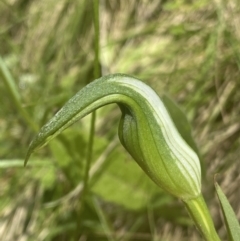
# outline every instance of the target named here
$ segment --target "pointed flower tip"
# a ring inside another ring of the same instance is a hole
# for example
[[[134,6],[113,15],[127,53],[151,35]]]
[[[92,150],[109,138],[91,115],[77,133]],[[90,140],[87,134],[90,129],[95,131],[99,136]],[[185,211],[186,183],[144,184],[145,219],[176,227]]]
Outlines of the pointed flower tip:
[[[31,155],[30,151],[28,149],[24,162],[24,167],[26,167],[29,159]]]

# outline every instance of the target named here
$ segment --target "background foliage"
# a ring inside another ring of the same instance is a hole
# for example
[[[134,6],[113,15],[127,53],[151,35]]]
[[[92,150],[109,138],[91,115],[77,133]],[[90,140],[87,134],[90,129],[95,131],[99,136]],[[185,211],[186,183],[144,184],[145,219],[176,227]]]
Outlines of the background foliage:
[[[106,106],[97,112],[95,136],[89,187],[85,198],[81,199],[84,172],[90,125],[90,117],[86,117],[55,139],[45,148],[37,152],[31,160],[27,168],[23,168],[23,161],[29,142],[38,128],[54,115],[61,106],[80,89],[94,79],[94,50],[93,1],[85,0],[42,0],[38,1],[18,0],[0,0],[0,54],[3,61],[0,67],[2,72],[6,65],[13,78],[11,88],[0,74],[0,238],[5,241],[20,240],[78,240],[82,241],[97,240],[151,240],[156,241],[201,240],[181,203],[163,192],[147,178],[121,146],[116,136],[120,112],[115,105]],[[199,147],[206,169],[203,179],[203,191],[220,235],[224,241],[226,237],[214,191],[213,177],[215,173],[219,173],[218,180],[239,218],[240,144],[240,106],[239,102],[240,96],[240,6],[237,0],[155,1],[120,1],[100,0],[100,64],[102,75],[119,72],[129,74],[141,79],[154,88],[159,94],[168,93],[184,110],[193,127],[193,135]]]

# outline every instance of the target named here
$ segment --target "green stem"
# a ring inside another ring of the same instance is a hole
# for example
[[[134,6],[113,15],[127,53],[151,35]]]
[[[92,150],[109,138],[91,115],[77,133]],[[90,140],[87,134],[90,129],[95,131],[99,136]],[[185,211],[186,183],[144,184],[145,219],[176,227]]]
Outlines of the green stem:
[[[94,140],[95,124],[96,115],[95,111],[94,111],[91,116],[91,124],[90,129],[89,140],[87,152],[87,156],[86,158],[87,160],[86,165],[84,178],[83,183],[84,184],[83,191],[83,195],[85,195],[87,189],[89,177],[89,172],[91,164],[92,156],[92,152]]]
[[[93,0],[93,5],[94,15],[93,13],[94,21],[94,28],[95,32],[94,49],[95,55],[94,64],[94,79],[96,79],[100,77],[101,76],[99,64],[99,1],[97,0]],[[85,194],[87,189],[89,176],[89,172],[91,164],[92,154],[94,140],[95,124],[96,116],[96,112],[94,111],[92,112],[91,121],[90,131],[89,142],[87,152],[87,160],[85,172],[84,180],[83,197]]]
[[[220,241],[220,239],[217,233],[216,232],[213,222],[208,209],[206,205],[205,201],[202,195],[197,196],[199,197],[193,199],[187,200],[182,200],[185,205],[187,209],[197,228],[205,239],[207,241]]]
[[[94,16],[94,27],[95,33],[94,48],[95,52],[94,67],[94,79],[101,77],[101,72],[99,62],[100,62],[99,59],[100,49],[99,51],[100,40],[100,36],[99,19],[99,0],[93,0]]]

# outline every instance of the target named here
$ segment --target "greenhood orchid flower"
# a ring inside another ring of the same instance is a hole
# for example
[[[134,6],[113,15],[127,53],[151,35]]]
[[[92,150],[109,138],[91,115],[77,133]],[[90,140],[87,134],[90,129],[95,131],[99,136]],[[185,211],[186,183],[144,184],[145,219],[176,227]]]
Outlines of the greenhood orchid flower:
[[[61,110],[44,126],[41,129],[39,133],[31,143],[26,158],[25,164],[33,151],[38,148],[44,145],[51,139],[61,132],[76,121],[102,106],[113,103],[117,103],[122,111],[122,115],[119,126],[119,138],[122,144],[147,175],[158,185],[167,192],[183,200],[191,199],[199,196],[201,189],[201,172],[200,163],[197,155],[184,140],[178,132],[167,110],[158,95],[148,86],[142,82],[130,76],[121,74],[115,74],[103,77],[94,81],[81,90],[63,106]]]
[[[119,125],[119,138],[122,144],[147,175],[159,186],[167,192],[181,199],[183,202],[196,226],[206,241],[220,241],[201,192],[201,173],[200,162],[197,155],[187,143],[191,143],[186,138],[182,138],[174,124],[163,102],[151,88],[142,82],[130,76],[121,74],[115,74],[99,78],[82,89],[63,106],[59,111],[47,124],[43,126],[38,134],[30,144],[25,161],[25,166],[32,152],[48,143],[53,138],[73,123],[87,115],[93,111],[105,105],[113,103],[117,103],[122,111],[122,116]]]

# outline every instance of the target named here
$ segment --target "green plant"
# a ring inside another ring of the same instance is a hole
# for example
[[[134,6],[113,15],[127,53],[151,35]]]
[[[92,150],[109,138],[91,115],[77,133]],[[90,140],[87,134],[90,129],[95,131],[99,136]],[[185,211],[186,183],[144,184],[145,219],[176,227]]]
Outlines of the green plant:
[[[100,1],[99,15],[100,20],[97,28],[93,27],[97,18],[93,9],[98,1],[81,0],[73,1],[66,0],[50,1],[5,0],[0,2],[0,41],[1,45],[0,84],[0,180],[1,184],[0,201],[0,240],[9,241],[23,239],[30,241],[73,241],[77,240],[98,241],[173,241],[202,240],[187,212],[178,199],[162,191],[138,166],[120,144],[116,134],[120,113],[116,105],[109,105],[96,111],[96,120],[90,134],[90,115],[69,128],[52,141],[32,158],[25,170],[22,166],[27,145],[35,132],[55,114],[70,97],[94,79],[106,74],[119,72],[137,76],[153,88],[161,97],[177,127],[186,140],[184,128],[189,130],[189,125],[174,112],[163,94],[169,93],[184,111],[193,128],[192,134],[198,145],[202,159],[202,190],[216,228],[222,240],[228,240],[218,207],[212,178],[217,172],[219,184],[223,189],[235,210],[239,210],[239,177],[240,163],[239,158],[240,134],[240,92],[239,69],[240,63],[239,4],[237,0],[221,1],[206,1],[202,0],[190,1]],[[100,68],[100,76],[95,75],[96,66]],[[98,26],[101,31],[96,38]],[[86,163],[91,165],[88,173]],[[190,141],[188,144],[196,151]],[[83,185],[87,191],[83,194]],[[89,136],[94,140],[92,145]]]
[[[193,151],[194,146],[190,140],[183,135],[181,130],[174,125],[178,120],[172,120],[167,109],[165,105],[153,90],[146,85],[134,78],[127,75],[119,74],[115,74],[106,76],[96,80],[82,89],[64,105],[62,109],[45,125],[41,129],[37,136],[33,140],[29,147],[25,162],[26,165],[31,153],[43,146],[69,126],[98,108],[111,103],[117,103],[121,109],[122,115],[119,125],[119,138],[122,144],[147,175],[159,186],[167,192],[182,200],[200,233],[208,241],[216,241],[220,240],[216,232],[210,215],[201,192],[201,173],[200,162],[197,154]],[[239,240],[240,234],[240,228],[233,212],[229,213],[230,207],[226,199],[217,185],[217,190],[228,231],[231,240],[235,241]],[[173,106],[171,108],[177,109],[177,107]],[[86,180],[84,185],[87,185]]]

